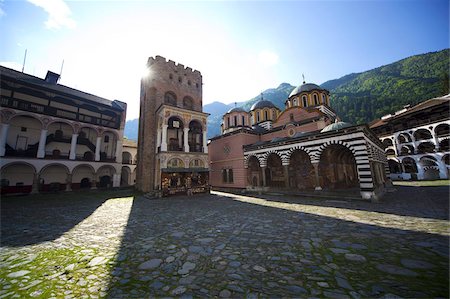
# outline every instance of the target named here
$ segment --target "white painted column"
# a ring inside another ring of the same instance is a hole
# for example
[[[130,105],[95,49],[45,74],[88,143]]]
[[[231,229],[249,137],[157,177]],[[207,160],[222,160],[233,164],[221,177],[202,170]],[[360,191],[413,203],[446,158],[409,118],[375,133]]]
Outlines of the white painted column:
[[[37,154],[37,158],[44,158],[45,156],[45,148],[46,144],[47,132],[49,130],[43,129],[42,128],[41,132],[38,149]]]
[[[0,137],[0,156],[4,156],[5,154],[5,148],[8,132],[9,128],[9,124],[3,123],[1,128]]]
[[[119,174],[115,173],[114,175],[113,173],[113,187],[120,187],[121,174]]]
[[[157,130],[157,135],[156,148],[156,152],[158,152],[158,149],[161,145],[161,130],[159,127]]]
[[[101,137],[99,137],[101,136],[97,137],[96,142],[95,159],[95,161],[99,161],[100,159],[100,153],[101,141]]]
[[[71,160],[75,160],[76,158],[76,149],[78,134],[72,134],[71,145],[69,159]]]
[[[207,131],[205,131],[207,130],[203,131],[203,151],[204,153],[208,153],[207,140]]]
[[[183,132],[184,142],[183,140],[184,148],[184,152],[189,152],[190,148],[189,149],[188,138],[189,128],[184,128],[183,130],[184,134]]]
[[[122,158],[123,144],[121,140],[119,138],[116,143],[116,148],[115,157],[116,157],[115,161],[118,163],[122,163]],[[119,179],[119,183],[120,185],[120,181]]]
[[[444,162],[442,161],[438,161],[440,162],[437,162],[439,169],[439,175],[440,179],[448,179],[446,166]]]
[[[162,128],[161,151],[167,151],[167,131],[168,125],[164,125],[166,124],[162,125]]]

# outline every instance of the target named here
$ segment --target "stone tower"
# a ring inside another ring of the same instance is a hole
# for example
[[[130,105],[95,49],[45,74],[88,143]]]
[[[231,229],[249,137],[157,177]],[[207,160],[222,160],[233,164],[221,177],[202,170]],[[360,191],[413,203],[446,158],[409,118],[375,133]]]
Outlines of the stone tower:
[[[141,79],[140,114],[138,141],[138,165],[136,183],[137,189],[146,192],[163,189],[164,192],[180,192],[184,185],[185,192],[192,182],[208,182],[207,170],[206,121],[208,114],[202,112],[202,77],[200,72],[159,56],[154,58],[150,57],[147,63],[147,75]]]

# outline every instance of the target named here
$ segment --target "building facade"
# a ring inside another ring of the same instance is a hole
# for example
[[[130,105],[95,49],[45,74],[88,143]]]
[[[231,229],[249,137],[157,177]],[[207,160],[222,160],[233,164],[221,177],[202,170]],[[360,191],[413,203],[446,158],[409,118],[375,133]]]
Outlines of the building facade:
[[[35,193],[43,191],[73,190],[82,188],[115,187],[120,186],[122,162],[122,143],[126,112],[126,104],[119,101],[112,101],[58,84],[59,75],[48,71],[46,78],[42,79],[0,66],[1,86],[1,121],[0,144],[1,190],[2,194],[17,193]]]
[[[378,120],[375,120],[370,126],[377,135],[385,147],[385,151],[388,159],[391,180],[424,180],[449,179],[450,159],[450,95],[445,96],[431,99],[418,104],[413,107],[407,106],[394,114],[387,115]]]
[[[206,125],[208,114],[202,111],[202,77],[200,72],[166,59],[160,56],[150,57],[147,64],[148,73],[141,81],[141,99],[138,144],[138,162],[136,188],[145,192],[161,191],[164,195],[193,192],[202,192],[208,190],[209,181],[208,164],[207,130]]]
[[[121,186],[124,187],[130,186],[134,186],[136,182],[137,158],[137,142],[124,138],[123,140],[122,161],[121,182]]]
[[[342,122],[329,105],[329,92],[315,84],[305,82],[292,91],[285,103],[285,110],[281,111],[270,102],[262,99],[251,107],[249,113],[240,108],[232,109],[224,115],[222,126],[222,134],[211,139],[209,146],[210,172],[210,183],[214,189],[276,190],[294,192],[307,192],[312,191],[321,194],[345,192],[367,199],[377,200],[384,192],[385,186],[388,182],[386,177],[387,161],[381,144],[374,133],[366,126],[355,126]]]

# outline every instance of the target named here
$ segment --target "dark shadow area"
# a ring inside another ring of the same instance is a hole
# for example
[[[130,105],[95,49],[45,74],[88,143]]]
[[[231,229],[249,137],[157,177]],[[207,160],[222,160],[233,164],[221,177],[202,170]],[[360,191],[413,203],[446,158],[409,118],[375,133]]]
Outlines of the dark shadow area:
[[[191,197],[176,197],[160,200],[149,200],[139,196],[134,200],[121,246],[110,274],[111,278],[108,288],[108,298],[141,298],[170,296],[177,297],[218,297],[227,296],[234,298],[267,296],[272,297],[321,297],[344,298],[354,292],[362,298],[372,298],[392,294],[406,298],[447,297],[449,292],[448,236],[386,228],[328,217],[241,202],[225,196],[204,195]],[[344,254],[352,254],[353,261],[346,258]]]
[[[129,189],[127,190],[120,190],[102,191],[98,190],[43,194],[2,197],[0,202],[1,206],[1,246],[17,247],[36,244],[56,239],[69,230],[88,217],[107,200],[112,197],[132,195],[133,191]]]
[[[369,211],[404,216],[408,216],[425,218],[447,220],[449,219],[449,202],[450,190],[449,186],[423,186],[419,187],[407,186],[393,186],[396,191],[386,193],[380,202],[374,203],[367,200],[354,200],[334,198],[327,199],[323,198],[315,198],[312,196],[306,196],[289,194],[277,195],[270,192],[261,195],[255,194],[251,194],[250,196],[281,202],[328,207],[334,207],[355,210]]]

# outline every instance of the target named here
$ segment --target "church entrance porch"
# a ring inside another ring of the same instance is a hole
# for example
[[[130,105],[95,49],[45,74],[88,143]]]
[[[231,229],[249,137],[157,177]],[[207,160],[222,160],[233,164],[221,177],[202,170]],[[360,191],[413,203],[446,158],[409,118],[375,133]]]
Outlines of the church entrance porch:
[[[209,192],[209,174],[208,170],[194,170],[185,168],[177,169],[169,168],[171,169],[162,169],[161,178],[161,188],[163,196],[192,194],[196,193]]]

